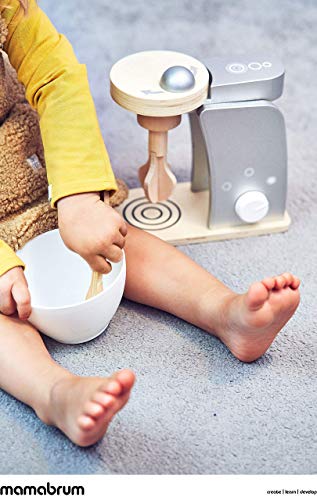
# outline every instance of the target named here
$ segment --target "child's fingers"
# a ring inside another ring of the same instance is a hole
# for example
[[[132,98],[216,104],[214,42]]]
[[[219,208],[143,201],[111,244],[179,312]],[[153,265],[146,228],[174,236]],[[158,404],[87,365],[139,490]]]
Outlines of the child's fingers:
[[[4,314],[5,315],[12,315],[16,310],[16,304],[11,294],[11,290],[3,291],[3,293],[0,289],[0,312]]]
[[[128,231],[128,227],[125,221],[123,219],[120,227],[119,230],[123,237],[126,237]]]
[[[125,245],[125,239],[118,231],[118,233],[115,238],[113,242],[113,244],[117,246],[121,249],[123,249]]]
[[[92,270],[97,272],[101,274],[107,274],[111,271],[112,267],[110,263],[103,257],[99,255],[96,255],[92,257],[86,257],[86,260],[92,269]]]
[[[109,247],[106,248],[103,253],[104,257],[110,260],[111,262],[116,263],[120,262],[121,261],[123,257],[123,253],[121,249],[117,246],[114,244]]]
[[[12,291],[12,296],[15,302],[19,317],[22,320],[26,320],[30,316],[31,312],[31,297],[26,283],[20,280],[13,284]]]

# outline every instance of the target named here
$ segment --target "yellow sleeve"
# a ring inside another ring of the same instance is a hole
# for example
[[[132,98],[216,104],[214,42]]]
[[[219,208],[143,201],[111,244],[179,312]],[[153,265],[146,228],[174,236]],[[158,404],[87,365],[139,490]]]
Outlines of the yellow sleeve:
[[[35,0],[30,0],[27,16],[17,0],[0,0],[0,11],[8,25],[8,36],[4,48],[21,81],[26,89],[26,97],[32,107],[36,109],[40,118],[40,127],[45,153],[52,206],[61,198],[76,193],[106,190],[116,190],[117,186],[100,130],[96,113],[88,82],[86,66],[78,63],[71,45],[65,37],[58,33],[45,14],[38,6]]]
[[[20,266],[24,268],[25,266],[21,259],[17,256],[14,252],[4,241],[0,240],[0,276],[7,272],[9,270],[15,267]]]

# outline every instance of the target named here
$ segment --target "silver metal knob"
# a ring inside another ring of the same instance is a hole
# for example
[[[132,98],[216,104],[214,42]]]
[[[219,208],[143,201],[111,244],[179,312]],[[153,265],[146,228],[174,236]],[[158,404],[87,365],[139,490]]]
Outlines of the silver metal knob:
[[[192,89],[195,85],[195,78],[192,72],[187,68],[183,66],[173,66],[164,71],[160,81],[160,87],[169,92],[184,92]]]

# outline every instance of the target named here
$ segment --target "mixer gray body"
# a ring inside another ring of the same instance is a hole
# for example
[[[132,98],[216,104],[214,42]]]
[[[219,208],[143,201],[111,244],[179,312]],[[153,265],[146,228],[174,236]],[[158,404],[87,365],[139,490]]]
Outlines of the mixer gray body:
[[[285,123],[281,111],[271,102],[279,97],[283,92],[284,70],[278,59],[258,57],[239,58],[239,62],[223,59],[215,59],[206,64],[212,76],[209,97],[203,105],[189,114],[191,128],[193,151],[192,174],[192,192],[210,190],[209,227],[228,225],[232,226],[258,222],[264,219],[270,220],[279,219],[284,216],[286,204],[287,182],[287,152]]]

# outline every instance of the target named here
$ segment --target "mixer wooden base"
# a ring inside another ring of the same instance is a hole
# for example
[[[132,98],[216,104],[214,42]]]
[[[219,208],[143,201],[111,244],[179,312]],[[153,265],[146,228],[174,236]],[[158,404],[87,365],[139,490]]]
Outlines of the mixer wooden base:
[[[145,230],[174,245],[197,243],[215,240],[220,240],[247,237],[280,232],[287,231],[291,221],[286,211],[283,218],[276,220],[266,220],[256,224],[247,224],[239,226],[233,226],[208,228],[207,224],[209,207],[209,196],[208,191],[193,193],[189,183],[178,183],[172,196],[169,200],[153,204],[146,199],[142,188],[131,189],[128,199],[117,209],[130,224]]]

